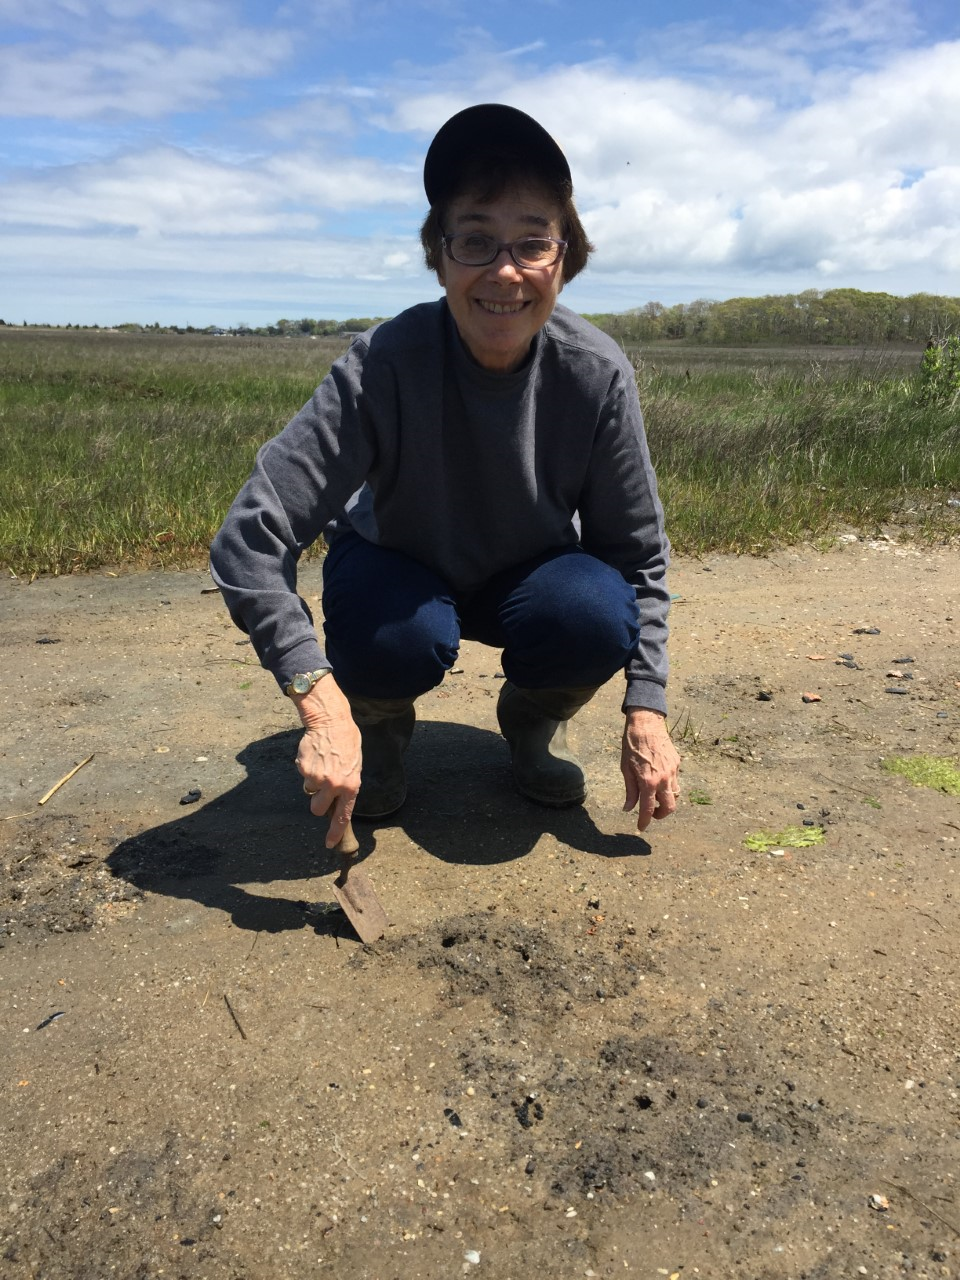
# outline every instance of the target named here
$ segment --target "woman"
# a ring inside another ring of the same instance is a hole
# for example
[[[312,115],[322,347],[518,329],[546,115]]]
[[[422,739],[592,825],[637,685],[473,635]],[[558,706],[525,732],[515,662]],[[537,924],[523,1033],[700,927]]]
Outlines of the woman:
[[[443,125],[426,154],[424,182],[430,208],[420,233],[427,261],[445,290],[444,299],[412,308],[355,340],[298,415],[264,449],[212,546],[211,567],[233,617],[296,706],[305,730],[296,761],[314,813],[331,815],[327,846],[336,845],[350,816],[380,818],[397,810],[407,796],[402,759],[414,729],[416,698],[442,681],[463,637],[501,648],[505,677],[497,708],[518,789],[534,802],[559,807],[584,801],[584,771],[566,746],[566,723],[618,669],[626,672],[621,763],[628,811],[639,805],[638,830],[675,811],[679,760],[666,728],[667,544],[632,369],[617,344],[557,302],[562,286],[584,268],[591,248],[574,206],[570,169],[558,145],[534,119],[511,107],[489,103],[464,110]],[[321,650],[308,608],[296,593],[296,564],[302,550],[323,534],[329,543],[322,590],[326,652]]]

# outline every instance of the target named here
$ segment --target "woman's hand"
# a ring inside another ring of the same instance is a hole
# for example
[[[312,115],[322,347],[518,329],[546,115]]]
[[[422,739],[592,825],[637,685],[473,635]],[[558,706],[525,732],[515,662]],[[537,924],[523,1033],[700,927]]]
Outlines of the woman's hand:
[[[622,745],[621,766],[626,788],[625,813],[638,807],[638,831],[645,831],[652,818],[663,819],[674,812],[680,789],[679,780],[680,757],[670,739],[665,717],[656,712],[640,708],[628,708]]]
[[[315,815],[329,814],[330,824],[325,843],[329,849],[338,844],[351,817],[360,783],[362,757],[360,732],[352,718],[348,701],[331,675],[318,680],[308,693],[293,698],[305,730],[298,749],[296,765],[303,778],[304,791],[311,797],[310,808]]]

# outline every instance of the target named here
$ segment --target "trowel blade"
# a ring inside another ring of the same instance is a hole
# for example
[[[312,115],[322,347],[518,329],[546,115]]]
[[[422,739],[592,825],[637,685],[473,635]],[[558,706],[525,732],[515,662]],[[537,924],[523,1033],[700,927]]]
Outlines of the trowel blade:
[[[335,898],[355,929],[362,942],[369,943],[379,940],[384,934],[389,921],[368,877],[364,872],[355,868],[349,869],[344,868],[332,885]]]

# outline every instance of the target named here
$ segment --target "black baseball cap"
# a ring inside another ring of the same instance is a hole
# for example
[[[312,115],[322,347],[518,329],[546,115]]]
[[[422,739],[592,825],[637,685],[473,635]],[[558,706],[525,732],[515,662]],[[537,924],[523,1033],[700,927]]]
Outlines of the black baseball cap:
[[[431,206],[435,205],[455,188],[463,161],[480,147],[506,150],[530,160],[532,173],[573,186],[568,162],[558,144],[538,122],[520,110],[503,104],[480,104],[465,109],[453,116],[440,128],[429,147],[424,164],[424,187]]]

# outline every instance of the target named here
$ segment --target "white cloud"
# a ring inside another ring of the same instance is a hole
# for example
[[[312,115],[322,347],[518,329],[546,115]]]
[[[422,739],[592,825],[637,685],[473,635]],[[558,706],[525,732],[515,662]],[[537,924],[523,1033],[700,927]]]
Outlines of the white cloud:
[[[77,121],[113,111],[152,119],[191,110],[216,100],[227,80],[260,77],[276,69],[291,47],[285,33],[234,31],[207,45],[184,45],[175,49],[144,39],[78,48],[67,54],[43,45],[11,45],[0,49],[0,80],[4,85],[3,113],[7,118],[28,117]]]
[[[117,159],[35,175],[24,175],[0,188],[0,223],[11,226],[135,232],[144,236],[264,235],[319,229],[325,213],[379,206],[414,197],[414,180],[368,161],[285,154],[257,164],[229,165],[164,146]]]

